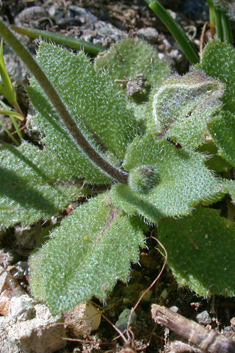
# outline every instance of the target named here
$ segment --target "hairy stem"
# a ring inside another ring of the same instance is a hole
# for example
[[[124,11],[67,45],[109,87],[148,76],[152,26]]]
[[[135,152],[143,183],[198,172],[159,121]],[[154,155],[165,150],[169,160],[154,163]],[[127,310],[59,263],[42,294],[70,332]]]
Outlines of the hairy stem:
[[[31,55],[20,42],[7,27],[1,20],[0,23],[0,34],[3,38],[12,48],[24,63],[34,76],[38,82],[53,105],[60,117],[75,140],[79,146],[83,151],[92,161],[96,165],[103,170],[103,171],[114,179],[122,183],[127,183],[128,173],[114,166],[107,162],[87,140],[75,122],[67,109],[61,99],[57,92],[45,74],[37,63]]]

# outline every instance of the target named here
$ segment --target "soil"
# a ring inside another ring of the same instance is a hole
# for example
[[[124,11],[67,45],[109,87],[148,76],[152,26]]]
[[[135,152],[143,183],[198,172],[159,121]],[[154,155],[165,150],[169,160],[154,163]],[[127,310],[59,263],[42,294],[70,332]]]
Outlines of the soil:
[[[144,1],[136,0],[107,1],[103,0],[84,0],[74,1],[70,0],[46,1],[9,1],[2,1],[1,15],[6,22],[30,26],[40,29],[49,30],[83,38],[84,31],[94,30],[94,23],[88,21],[83,23],[73,14],[77,11],[71,9],[72,5],[84,8],[98,20],[114,26],[114,36],[110,42],[105,43],[109,45],[121,36],[135,36],[140,29],[149,27],[156,28],[159,34],[153,45],[171,62],[173,69],[181,74],[187,72],[189,64],[172,37],[164,26],[147,7]],[[145,296],[136,310],[137,318],[131,327],[133,336],[130,332],[132,348],[139,351],[152,352],[166,352],[169,342],[178,338],[172,333],[160,326],[154,324],[150,313],[151,305],[155,303],[169,307],[177,307],[179,313],[192,320],[196,320],[198,314],[206,311],[209,323],[206,319],[203,326],[212,327],[230,337],[235,334],[231,325],[230,321],[235,315],[235,299],[216,296],[206,299],[198,296],[188,289],[178,286],[170,271],[166,268],[157,283]],[[148,288],[160,271],[163,264],[163,258],[157,250],[156,241],[152,238],[148,238],[147,244],[148,248],[141,250],[140,260],[139,264],[133,264],[130,280],[128,285],[118,282],[113,290],[106,303],[101,303],[94,298],[94,303],[100,307],[104,316],[98,329],[89,336],[79,341],[74,338],[68,330],[67,334],[68,342],[65,348],[56,353],[120,351],[126,344],[110,323],[115,324],[121,312],[127,308],[131,309],[136,303],[143,291]],[[203,25],[208,18],[208,11],[206,1],[178,0],[180,1],[162,1],[166,8],[171,10],[185,30],[191,33],[194,44],[199,50],[200,37]],[[34,246],[33,242],[16,242],[17,237],[16,233],[26,234],[33,231],[37,233],[42,229],[42,221],[25,229],[20,229],[20,226],[10,228],[1,234],[1,240],[4,260],[8,266],[14,267],[21,262],[21,266],[27,267],[27,259]],[[26,115],[29,108],[27,96],[23,88],[28,79],[27,73],[21,71],[21,81],[17,90],[19,102]],[[28,291],[27,269],[25,269],[19,282]],[[34,53],[37,46],[37,41],[28,40],[26,43],[29,49]],[[26,128],[24,130],[25,138],[38,144],[35,136],[30,136]],[[97,38],[92,34],[89,39],[103,42],[104,38]],[[6,136],[2,134],[1,139],[9,142]],[[33,10],[25,13],[25,8]],[[126,348],[121,352],[127,352]],[[65,215],[67,211],[60,215]]]

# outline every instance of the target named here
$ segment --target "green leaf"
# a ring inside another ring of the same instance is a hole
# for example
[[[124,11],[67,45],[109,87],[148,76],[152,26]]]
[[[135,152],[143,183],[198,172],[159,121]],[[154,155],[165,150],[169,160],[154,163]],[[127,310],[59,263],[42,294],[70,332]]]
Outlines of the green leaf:
[[[204,70],[207,75],[219,80],[224,84],[225,88],[225,92],[221,100],[224,101],[223,110],[228,110],[233,114],[235,110],[235,77],[234,73],[235,59],[235,49],[231,45],[217,41],[211,41],[204,49],[201,63],[194,68]]]
[[[220,173],[224,171],[229,171],[227,170],[231,169],[231,164],[225,161],[225,159],[220,156],[218,150],[218,148],[213,140],[210,135],[206,140],[206,142],[197,149],[197,152],[199,152],[206,155],[207,157],[206,163],[205,163],[208,169],[211,170],[215,171],[216,173]],[[208,125],[210,126],[210,122]]]
[[[44,111],[44,114],[38,114],[32,119],[36,124],[40,131],[46,132],[46,137],[42,139],[48,149],[52,150],[55,154],[60,163],[70,169],[73,174],[80,178],[84,178],[84,182],[91,183],[111,183],[114,181],[104,173],[95,165],[87,157],[80,149],[69,133],[63,126],[62,122],[58,120],[57,114],[53,112],[49,103],[43,98],[41,107],[37,106],[40,111]],[[31,87],[28,87],[28,92],[30,89],[30,98],[34,103],[34,96],[38,100],[39,92],[31,90]]]
[[[8,205],[11,209],[0,212],[0,227],[8,227],[17,223],[22,222],[26,224],[32,223],[43,217],[48,218],[67,206],[70,202],[77,199],[77,196],[82,187],[71,182],[76,179],[72,174],[68,168],[61,164],[53,153],[47,150],[41,151],[36,147],[25,142],[21,147],[17,148],[9,145],[2,145],[0,149],[0,183],[1,187],[0,196],[0,206]]]
[[[224,92],[223,85],[218,81],[206,76],[203,72],[198,70],[198,71],[191,72],[182,77],[178,76],[173,76],[166,80],[160,88],[152,91],[150,101],[150,107],[152,110],[152,121],[149,122],[149,131],[157,133],[162,136],[174,139],[183,146],[188,148],[195,149],[205,140],[205,136],[207,132],[207,124],[213,115],[221,106],[219,99]]]
[[[130,89],[129,91],[127,104],[128,108],[134,108],[136,117],[138,120],[146,118],[146,105],[151,87],[155,86],[159,87],[167,76],[169,76],[171,71],[170,66],[166,61],[162,60],[158,57],[158,53],[155,48],[149,44],[137,38],[131,38],[116,43],[107,51],[96,58],[94,66],[96,71],[103,73],[114,82],[114,88],[118,91],[127,92],[128,85],[133,84],[139,85],[139,91],[132,95],[130,93]],[[142,87],[138,78],[138,74],[142,74],[147,78]]]
[[[124,157],[127,144],[132,141],[137,132],[137,126],[133,114],[125,108],[125,98],[123,94],[115,93],[112,84],[100,76],[96,74],[89,60],[82,51],[77,55],[50,44],[42,42],[40,46],[37,58],[40,65],[47,75],[58,92],[76,122],[93,145],[100,149],[109,159],[114,157],[116,162],[120,158]],[[47,146],[55,150],[64,163],[71,167],[78,176],[85,176],[87,181],[96,182],[107,182],[111,180],[94,165],[90,161],[79,149],[43,94],[38,84],[33,79],[31,86],[28,90],[30,97],[34,105],[40,113],[34,119],[38,128],[47,135],[43,140]]]
[[[158,230],[158,234],[159,240],[163,243],[167,250],[168,254],[168,264],[180,285],[187,285],[198,294],[207,297],[213,294],[219,294],[229,296],[235,296],[234,270],[235,266],[234,250],[235,244],[235,235],[234,224],[219,216],[220,210],[209,209],[200,207],[189,216],[178,219],[166,218],[159,223]]]
[[[233,166],[235,166],[235,115],[229,112],[222,112],[219,116],[215,117],[208,125],[211,135],[216,144],[219,149],[219,154],[228,162]]]
[[[154,204],[148,201],[146,195],[141,195],[134,190],[133,191],[129,185],[117,184],[112,187],[110,194],[112,200],[116,207],[121,207],[127,214],[131,215],[137,213],[143,216],[148,220],[154,223],[158,222],[159,219],[164,216],[159,208],[156,208]]]
[[[37,298],[45,301],[53,314],[57,314],[73,307],[77,304],[85,301],[95,296],[102,300],[106,298],[107,294],[112,288],[118,279],[125,282],[129,279],[130,261],[138,262],[139,246],[144,246],[144,237],[140,225],[133,219],[126,216],[122,211],[115,208],[110,202],[109,195],[106,193],[96,197],[76,209],[72,215],[68,217],[62,222],[61,226],[52,233],[52,239],[37,253],[31,256],[30,262],[31,276],[31,288],[33,295]]]
[[[215,178],[211,172],[205,167],[204,162],[206,157],[198,153],[177,148],[172,144],[165,140],[156,140],[152,135],[141,138],[136,138],[128,148],[126,157],[124,161],[124,168],[129,171],[131,175],[133,169],[144,166],[152,167],[152,170],[157,173],[158,178],[147,193],[141,193],[129,183],[130,186],[117,184],[111,190],[111,196],[113,201],[117,207],[122,207],[127,213],[131,214],[137,212],[141,214],[148,219],[154,222],[158,221],[159,217],[168,216],[176,217],[189,214],[193,208],[200,202],[212,203],[222,198],[222,186],[220,180]]]
[[[170,68],[169,64],[158,57],[158,53],[155,48],[146,42],[137,38],[131,38],[116,43],[107,51],[96,58],[95,63],[95,70],[99,72],[105,71],[111,76],[112,80],[119,79],[124,79],[124,77],[131,78],[135,78],[137,74],[143,73],[147,79],[147,86],[151,86],[156,85],[160,86],[162,82],[170,73]],[[120,88],[120,84],[116,81],[116,88]]]
[[[235,204],[235,180],[228,180],[224,179],[223,182],[224,189],[229,193],[232,199],[233,204]]]

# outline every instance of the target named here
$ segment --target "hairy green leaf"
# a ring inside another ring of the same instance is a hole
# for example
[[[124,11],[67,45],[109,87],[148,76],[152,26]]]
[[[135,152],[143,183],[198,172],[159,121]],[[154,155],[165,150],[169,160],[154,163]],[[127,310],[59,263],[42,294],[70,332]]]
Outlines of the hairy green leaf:
[[[123,94],[115,92],[112,83],[96,73],[95,72],[90,61],[82,51],[76,55],[66,50],[44,42],[41,42],[37,56],[37,60],[60,95],[72,116],[89,141],[105,155],[109,159],[114,158],[116,162],[124,157],[127,144],[132,141],[137,132],[137,125],[134,117],[132,113],[125,108],[125,98]],[[55,150],[61,160],[67,165],[71,167],[76,175],[85,177],[87,181],[96,182],[107,182],[111,180],[90,161],[79,148],[47,100],[39,86],[33,79],[32,83],[28,90],[31,99],[34,105],[40,113],[34,119],[39,129],[45,134],[44,143],[49,147]]]
[[[117,207],[121,207],[126,213],[131,215],[137,213],[143,216],[148,220],[154,223],[156,223],[160,218],[164,216],[159,208],[156,208],[154,204],[148,201],[146,195],[140,194],[134,190],[128,185],[118,184],[113,186],[110,193],[112,201]]]
[[[137,74],[143,73],[146,77],[150,86],[156,85],[160,86],[162,82],[170,73],[170,68],[168,63],[158,58],[158,54],[155,48],[146,42],[137,38],[131,38],[116,43],[107,51],[96,58],[95,63],[95,67],[96,71],[107,71],[113,80],[118,79],[123,79],[126,77],[131,79],[135,78]],[[116,81],[116,87],[121,86]]]
[[[218,173],[229,170],[231,168],[231,164],[230,164],[223,158],[219,155],[218,147],[216,145],[211,136],[208,136],[205,143],[198,148],[197,151],[206,155],[206,163],[205,163],[209,170],[212,170]],[[210,126],[210,122],[208,125]]]
[[[173,76],[166,80],[160,88],[152,91],[150,101],[150,105],[152,112],[152,120],[149,125],[149,131],[157,133],[162,136],[174,139],[183,146],[196,149],[204,141],[208,122],[221,105],[219,99],[223,93],[223,84],[212,78],[206,76],[203,72],[198,70],[187,74],[184,76]]]
[[[51,152],[47,150],[41,151],[36,147],[25,142],[21,147],[17,148],[9,145],[2,145],[0,149],[0,182],[1,186],[0,197],[0,205],[9,205],[12,209],[0,212],[0,227],[7,227],[20,222],[27,224],[32,223],[43,217],[48,218],[67,206],[71,201],[76,199],[81,187],[72,183],[76,178],[72,175],[70,170],[60,163],[55,155]]]
[[[201,63],[194,68],[204,70],[207,75],[219,80],[224,84],[225,88],[225,92],[221,100],[224,101],[223,110],[228,110],[233,114],[235,110],[235,77],[234,73],[235,59],[235,49],[229,44],[218,41],[211,41],[204,49]]]
[[[144,238],[141,226],[132,218],[127,217],[121,210],[117,209],[110,203],[110,199],[108,193],[97,196],[75,210],[73,214],[65,219],[60,226],[52,234],[52,239],[37,253],[31,256],[30,262],[31,276],[31,288],[33,295],[37,298],[45,301],[53,314],[59,313],[71,308],[77,304],[85,301],[94,296],[104,300],[118,279],[125,282],[129,279],[130,261],[138,262],[139,246],[144,246]]]
[[[221,184],[204,165],[205,157],[198,153],[177,148],[172,144],[165,140],[157,140],[151,135],[143,138],[136,138],[129,147],[124,162],[124,168],[130,172],[134,169],[145,166],[151,166],[153,171],[157,173],[158,179],[148,193],[141,193],[130,184],[130,186],[117,184],[111,189],[111,196],[116,206],[121,207],[128,213],[138,212],[155,223],[160,217],[167,216],[180,216],[189,214],[194,206],[200,202],[211,203],[221,198],[223,194]]]
[[[152,86],[160,86],[165,78],[169,76],[171,71],[170,66],[166,61],[160,59],[156,50],[149,44],[137,38],[131,38],[116,43],[107,51],[96,58],[94,66],[97,72],[103,72],[107,77],[113,80],[115,89],[126,93],[128,98],[127,103],[128,108],[134,108],[135,114],[137,119],[146,119],[146,110],[149,93]]]
[[[218,116],[213,119],[209,124],[209,130],[219,150],[220,155],[228,162],[233,166],[235,166],[235,115],[227,111],[228,112],[223,112]]]
[[[235,180],[228,180],[224,179],[223,181],[223,185],[225,189],[230,195],[232,199],[233,204],[235,204]]]
[[[180,285],[187,285],[198,294],[207,297],[213,294],[220,294],[228,296],[235,296],[234,270],[235,264],[234,254],[235,240],[235,234],[234,225],[219,215],[220,211],[217,210],[199,207],[189,216],[178,219],[167,218],[160,221],[158,229],[158,235],[160,240],[166,248],[168,253],[168,264]]]

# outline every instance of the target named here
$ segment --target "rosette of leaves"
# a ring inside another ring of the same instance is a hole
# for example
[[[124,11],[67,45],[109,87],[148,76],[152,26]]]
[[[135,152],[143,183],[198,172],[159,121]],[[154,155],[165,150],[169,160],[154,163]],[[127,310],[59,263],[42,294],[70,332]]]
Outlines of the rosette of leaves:
[[[0,154],[2,191],[1,202],[14,206],[14,211],[1,211],[1,225],[5,227],[19,222],[28,223],[43,217],[47,219],[76,199],[83,190],[82,185],[86,183],[85,195],[91,195],[94,185],[101,186],[105,191],[94,197],[89,197],[51,233],[49,241],[30,257],[31,272],[30,281],[32,292],[36,298],[46,302],[54,315],[94,296],[104,300],[118,279],[127,282],[129,275],[131,261],[138,262],[139,247],[144,247],[149,221],[159,226],[159,234],[170,255],[174,247],[177,252],[177,241],[184,243],[183,234],[187,234],[192,219],[193,237],[186,241],[191,244],[193,240],[200,250],[203,246],[203,241],[211,228],[215,238],[206,244],[206,250],[210,245],[211,255],[207,262],[205,251],[199,252],[196,246],[184,249],[184,262],[190,263],[193,255],[195,268],[200,265],[200,274],[196,271],[185,274],[185,268],[181,267],[180,257],[170,256],[170,266],[180,282],[189,286],[204,296],[210,292],[234,294],[234,284],[225,281],[223,292],[220,286],[207,283],[202,264],[206,261],[205,271],[210,272],[213,284],[220,280],[224,270],[224,265],[212,260],[215,253],[217,257],[216,242],[220,245],[220,254],[229,266],[234,267],[234,261],[227,245],[223,247],[223,231],[227,222],[216,213],[209,212],[205,206],[221,199],[225,193],[234,193],[232,185],[209,170],[206,164],[210,157],[200,151],[207,142],[207,137],[222,113],[221,100],[225,86],[216,78],[212,78],[199,70],[182,77],[176,76],[168,78],[170,70],[166,62],[161,62],[151,46],[138,40],[134,41],[134,54],[132,59],[128,47],[133,48],[133,39],[115,45],[107,54],[108,60],[97,60],[94,67],[83,52],[74,54],[56,46],[41,42],[37,56],[37,60],[57,91],[88,142],[110,164],[128,174],[128,182],[118,183],[114,177],[90,160],[77,144],[36,81],[32,79],[28,90],[30,98],[39,113],[32,120],[42,134],[43,150],[26,142],[19,148],[4,146]],[[132,77],[142,73],[148,81],[143,111],[147,112],[140,129],[136,106],[141,103],[130,99],[125,89],[118,87],[116,80]],[[176,226],[183,231],[174,232],[174,244],[171,239],[172,230],[178,217],[182,217],[183,223]],[[155,65],[144,65],[143,50],[146,58],[148,50]],[[234,241],[232,229],[227,228],[226,239],[230,238],[230,249]],[[226,158],[221,154],[220,158],[228,165],[234,165],[231,158]],[[197,220],[206,219],[207,224],[203,226]],[[173,225],[164,227],[169,218]],[[196,281],[202,285],[195,286]],[[157,71],[156,67],[163,68]]]

